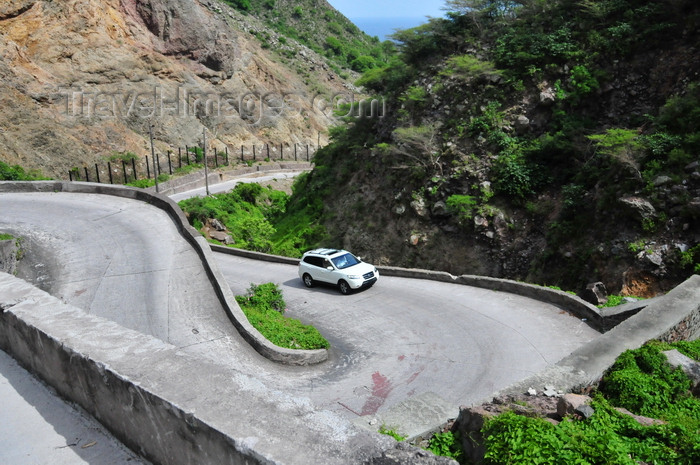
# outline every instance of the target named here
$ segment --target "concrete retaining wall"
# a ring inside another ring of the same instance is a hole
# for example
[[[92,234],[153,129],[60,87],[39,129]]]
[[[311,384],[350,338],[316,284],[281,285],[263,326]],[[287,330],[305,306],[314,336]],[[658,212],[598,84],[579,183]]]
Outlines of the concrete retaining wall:
[[[233,370],[179,351],[173,346],[158,339],[123,327],[111,321],[85,313],[9,274],[0,273],[0,348],[13,356],[19,363],[54,387],[61,396],[79,405],[109,429],[117,438],[134,451],[156,464],[171,465],[307,464],[314,463],[333,464],[362,463],[381,456],[395,444],[392,439],[362,430],[330,412],[318,411],[307,400],[294,398],[280,392],[269,390],[259,382]]]
[[[700,338],[700,275],[694,275],[664,296],[656,299],[645,308],[621,323],[611,330],[578,349],[557,363],[534,376],[503,390],[500,394],[522,393],[531,387],[542,390],[546,384],[567,392],[597,383],[605,372],[622,352],[640,347],[649,340],[659,339],[670,342],[682,340],[692,340]]]
[[[179,232],[192,246],[199,256],[206,273],[223,307],[232,323],[244,338],[262,355],[277,362],[294,365],[305,365],[323,362],[328,359],[328,351],[324,349],[314,350],[295,350],[278,347],[270,342],[250,324],[237,303],[224,277],[216,265],[213,259],[209,245],[199,232],[190,226],[179,206],[167,197],[140,189],[121,186],[76,182],[66,182],[40,181],[38,182],[0,182],[0,192],[61,192],[112,195],[146,202],[164,211],[170,216]]]

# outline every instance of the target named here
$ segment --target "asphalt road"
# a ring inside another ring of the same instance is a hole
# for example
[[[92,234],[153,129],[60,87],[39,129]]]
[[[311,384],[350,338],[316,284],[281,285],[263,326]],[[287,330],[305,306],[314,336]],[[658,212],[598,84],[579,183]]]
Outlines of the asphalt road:
[[[454,284],[382,276],[375,287],[344,297],[333,288],[304,288],[294,266],[269,263],[216,253],[216,260],[235,294],[244,293],[251,283],[275,282],[281,285],[288,305],[288,315],[315,325],[333,344],[328,362],[312,367],[290,367],[269,362],[244,342],[227,319],[193,250],[174,228],[169,217],[160,210],[142,202],[108,196],[62,193],[0,194],[0,230],[22,238],[25,255],[18,274],[76,307],[164,340],[186,351],[237,370],[252,388],[265,390],[282,399],[310,402],[319,409],[332,411],[349,419],[383,413],[404,400],[432,392],[456,406],[478,402],[493,393],[552,364],[598,335],[583,322],[554,306],[515,295]]]
[[[280,285],[288,305],[287,315],[315,325],[332,344],[331,359],[326,364],[298,373],[293,383],[287,380],[286,387],[308,397],[328,409],[349,411],[351,415],[371,415],[416,394],[432,391],[456,406],[481,401],[497,390],[529,376],[556,362],[599,334],[583,322],[559,308],[517,295],[453,284],[404,278],[382,277],[372,288],[344,296],[332,287],[305,288],[298,277],[296,266],[264,262],[223,254],[216,254],[216,258],[234,293],[241,294],[253,283],[273,282]]]

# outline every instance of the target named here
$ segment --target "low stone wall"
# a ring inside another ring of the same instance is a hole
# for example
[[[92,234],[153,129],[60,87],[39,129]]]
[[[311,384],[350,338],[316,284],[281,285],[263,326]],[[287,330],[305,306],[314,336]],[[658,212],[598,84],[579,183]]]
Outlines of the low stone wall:
[[[204,269],[222,305],[230,320],[242,336],[262,355],[277,362],[294,365],[305,365],[319,363],[328,359],[327,349],[311,350],[297,350],[282,348],[271,343],[250,324],[237,303],[225,279],[212,258],[210,246],[197,230],[191,227],[178,205],[167,197],[130,187],[78,182],[39,181],[37,182],[0,182],[0,192],[58,192],[85,193],[110,195],[143,201],[163,210],[170,216],[179,232],[192,246],[200,257]]]
[[[278,391],[270,390],[256,380],[233,370],[179,351],[176,347],[150,336],[123,327],[109,320],[85,313],[9,274],[0,273],[0,348],[10,354],[22,365],[54,388],[62,397],[78,404],[110,430],[116,437],[135,452],[156,464],[169,465],[285,464],[289,465],[369,463],[394,450],[395,442],[388,437],[362,430],[330,412],[317,410],[308,400],[294,398]],[[415,460],[406,463],[437,463],[425,460]]]

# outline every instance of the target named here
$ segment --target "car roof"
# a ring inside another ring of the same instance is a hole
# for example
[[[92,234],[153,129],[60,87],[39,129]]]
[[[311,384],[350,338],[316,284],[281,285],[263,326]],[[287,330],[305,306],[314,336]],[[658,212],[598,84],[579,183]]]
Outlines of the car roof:
[[[347,251],[339,249],[323,248],[317,248],[319,249],[314,249],[307,252],[304,255],[312,254],[317,255],[330,256],[342,253],[347,253]]]

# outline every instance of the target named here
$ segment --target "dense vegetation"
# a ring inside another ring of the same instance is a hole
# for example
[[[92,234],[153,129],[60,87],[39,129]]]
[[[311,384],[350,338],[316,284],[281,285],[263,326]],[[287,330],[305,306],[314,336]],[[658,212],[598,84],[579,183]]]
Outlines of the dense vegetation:
[[[304,349],[309,350],[327,348],[331,345],[314,327],[302,324],[300,321],[284,316],[286,305],[279,287],[272,282],[258,285],[252,284],[246,295],[236,296],[236,299],[249,321],[260,333],[277,346],[292,349]]]
[[[653,342],[639,349],[623,353],[606,374],[592,403],[595,413],[590,419],[567,419],[555,426],[539,418],[530,418],[510,413],[502,414],[487,422],[482,431],[486,441],[486,463],[497,464],[538,463],[558,464],[583,463],[628,464],[648,463],[669,464],[694,464],[700,462],[700,400],[689,393],[691,382],[681,369],[671,369],[661,351],[674,347],[688,356],[700,361],[700,341],[676,343],[671,345]],[[663,424],[643,426],[631,417],[618,412],[614,407],[622,407],[636,414],[663,420]]]
[[[700,245],[690,231],[697,227],[698,209],[689,202],[698,194],[692,166],[700,153],[700,64],[692,46],[699,46],[700,6],[696,1],[588,0],[449,0],[447,17],[393,35],[400,53],[386,65],[368,70],[357,83],[388,102],[384,118],[355,116],[332,132],[334,142],[316,155],[316,167],[289,205],[313,205],[322,197],[326,204],[312,210],[329,231],[328,241],[349,244],[365,256],[387,256],[395,264],[437,267],[451,271],[492,274],[578,289],[592,277],[605,280],[619,290],[624,269],[635,266],[659,280],[675,283],[700,270]],[[439,262],[432,258],[456,247],[467,247],[481,255],[469,263]],[[406,238],[386,239],[392,226],[408,229],[421,247],[405,247]],[[620,200],[627,196],[642,197],[652,207],[648,213],[627,209]],[[640,261],[655,253],[663,255],[664,267],[660,270]],[[408,221],[390,210],[400,211],[410,203],[416,212]],[[482,264],[488,261],[500,263],[489,268]]]
[[[288,39],[292,39],[326,57],[335,65],[338,72],[346,76],[341,68],[362,72],[384,64],[388,55],[393,52],[393,44],[389,42],[380,43],[378,37],[370,37],[340,13],[323,2],[316,0],[293,1],[289,0],[222,0],[235,8],[260,18],[270,29],[281,35],[275,48],[284,50],[290,58],[299,51],[288,46]],[[264,30],[256,33],[265,48],[271,47],[271,35]]]
[[[10,165],[0,160],[0,180],[17,181],[27,181],[44,180],[49,178],[44,177],[39,171],[28,171],[19,165]]]
[[[192,225],[201,231],[209,218],[215,218],[222,222],[231,235],[235,247],[268,253],[294,257],[299,257],[314,244],[322,240],[326,231],[314,218],[318,217],[317,210],[321,208],[320,204],[312,204],[300,206],[298,202],[293,206],[288,205],[289,196],[283,192],[264,187],[255,183],[240,183],[231,192],[213,195],[205,198],[196,197],[182,201],[179,205],[187,214]],[[306,175],[302,175],[295,185],[295,190],[303,189]]]

